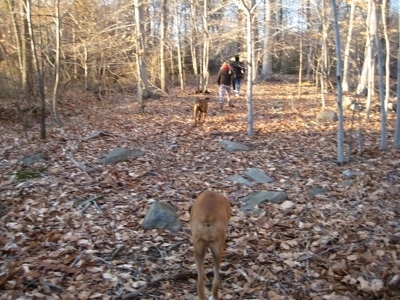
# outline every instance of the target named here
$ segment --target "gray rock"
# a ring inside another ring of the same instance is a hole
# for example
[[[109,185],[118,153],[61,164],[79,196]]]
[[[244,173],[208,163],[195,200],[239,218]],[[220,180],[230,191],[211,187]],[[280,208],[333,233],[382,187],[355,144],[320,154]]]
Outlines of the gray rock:
[[[337,121],[338,119],[337,113],[335,111],[329,110],[326,110],[319,112],[316,117],[316,120],[319,121]]]
[[[220,142],[220,143],[224,149],[231,153],[233,152],[240,151],[248,151],[249,149],[249,147],[245,145],[240,143],[234,142],[228,140],[224,140]]]
[[[235,175],[237,174],[231,176],[230,175],[227,179],[231,181],[235,182],[249,186],[253,185],[252,184],[250,181],[240,175]]]
[[[167,203],[156,201],[153,202],[142,223],[141,227],[146,230],[151,229],[163,229],[168,230],[172,232],[176,232],[180,231],[182,227],[177,214],[175,210],[172,206]]]
[[[33,154],[27,155],[22,158],[21,161],[25,164],[32,164],[45,160],[46,156],[45,154],[39,153],[35,153]]]
[[[265,174],[264,172],[257,168],[250,168],[245,171],[244,176],[251,179],[252,180],[257,182],[258,183],[270,183],[274,181],[274,180]]]
[[[125,148],[116,148],[112,150],[111,150],[109,154],[105,157],[100,160],[100,163],[105,164],[110,164],[118,162],[127,160],[130,157],[141,157],[145,154],[144,153],[138,150],[134,150]]]
[[[262,191],[258,192],[253,192],[240,200],[245,204],[241,207],[242,211],[253,213],[260,213],[261,210],[257,206],[264,202],[277,203],[278,203],[288,199],[288,198],[285,192],[279,191]]]
[[[308,194],[311,196],[314,196],[322,194],[327,194],[329,191],[325,188],[319,187],[315,187],[308,190]]]
[[[346,170],[342,172],[343,176],[349,178],[358,176],[362,176],[364,174],[360,171],[353,171],[349,169]]]

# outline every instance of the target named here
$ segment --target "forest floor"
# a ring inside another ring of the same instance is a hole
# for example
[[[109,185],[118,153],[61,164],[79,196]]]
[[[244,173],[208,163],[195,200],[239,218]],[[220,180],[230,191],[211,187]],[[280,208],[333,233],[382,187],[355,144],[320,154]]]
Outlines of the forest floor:
[[[362,118],[364,148],[361,154],[357,151],[358,118],[351,129],[352,111],[345,110],[345,157],[348,157],[348,144],[352,140],[351,161],[343,165],[337,165],[337,123],[316,123],[315,116],[322,106],[318,90],[310,85],[304,86],[302,99],[297,99],[297,85],[286,82],[271,82],[256,85],[253,90],[255,135],[251,138],[247,133],[247,105],[244,95],[235,99],[235,107],[219,111],[216,86],[211,87],[209,114],[204,125],[193,127],[192,106],[197,96],[174,90],[169,97],[146,101],[146,113],[139,114],[138,103],[124,95],[110,95],[100,102],[91,94],[67,92],[60,102],[60,112],[64,127],[57,127],[49,121],[46,140],[39,139],[39,123],[33,122],[26,138],[12,106],[0,105],[0,299],[196,299],[196,273],[188,223],[188,210],[198,192],[209,189],[224,193],[232,202],[232,216],[222,266],[220,293],[222,299],[400,299],[400,152],[392,148],[395,119],[395,113],[388,114],[388,149],[380,152],[380,110],[373,111],[369,120]],[[154,200],[167,202],[175,207],[183,226],[182,232],[175,233],[159,230],[143,230],[140,223]],[[262,214],[246,214],[241,209],[241,199],[251,191],[284,191],[294,205],[290,208],[269,203],[261,204]],[[271,183],[246,186],[226,180],[228,176],[241,173],[249,167],[257,167],[275,180]],[[115,147],[124,147],[141,150],[145,156],[110,165],[100,165],[99,160]],[[219,142],[226,139],[247,144],[251,151],[227,153]],[[32,153],[45,153],[45,160],[31,165],[24,164],[20,159]],[[326,188],[328,193],[314,197],[307,193],[314,186]],[[327,96],[327,106],[335,110],[336,96],[332,93]],[[206,264],[208,275],[212,276],[212,262],[208,254]],[[81,166],[93,168],[92,172],[85,172]]]

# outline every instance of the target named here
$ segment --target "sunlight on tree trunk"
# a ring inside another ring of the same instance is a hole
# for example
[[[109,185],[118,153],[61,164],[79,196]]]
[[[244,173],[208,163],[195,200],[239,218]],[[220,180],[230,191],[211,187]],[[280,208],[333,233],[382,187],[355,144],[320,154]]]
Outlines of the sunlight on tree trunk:
[[[86,45],[84,45],[83,50],[84,51],[83,58],[83,63],[82,61],[84,72],[84,85],[86,91],[89,87],[89,81],[88,58],[88,49]]]
[[[166,0],[162,0],[161,5],[162,5],[161,10],[160,31],[160,43],[159,41],[160,47],[160,86],[161,90],[165,93],[167,93],[166,72],[166,65],[165,44],[166,39],[167,19],[167,2]]]
[[[177,52],[177,56],[176,61],[177,59],[178,72],[180,87],[183,92],[184,88],[184,82],[183,65],[181,44],[181,36],[179,33],[177,36],[177,42],[176,40],[177,46],[176,50]],[[181,27],[179,22],[178,11],[178,4],[176,0],[175,2],[174,14],[175,24],[175,28],[178,33],[179,31],[180,26]],[[171,69],[173,73],[174,71],[175,70]]]
[[[268,78],[272,75],[272,60],[270,42],[271,44],[271,38],[272,38],[270,33],[271,25],[271,0],[265,0],[265,10],[264,8],[265,14],[264,35],[263,56],[262,65],[261,76],[264,80]]]
[[[343,91],[345,92],[349,91],[349,65],[351,45],[352,40],[352,36],[354,24],[354,17],[356,5],[355,4],[355,0],[352,0],[351,4],[349,20],[349,24],[347,38],[344,52],[343,73],[343,78],[342,83]]]
[[[60,18],[60,14],[59,16],[60,10],[59,6],[60,4],[60,0],[55,0],[55,15],[54,19],[55,27],[56,45],[55,54],[56,55],[55,59],[54,68],[55,68],[54,73],[54,83],[52,96],[53,116],[55,122],[60,126],[62,126],[61,120],[60,120],[58,112],[58,94],[59,90],[60,68],[60,54],[61,48],[60,37],[61,33]]]
[[[321,0],[322,8],[321,7],[322,25],[322,42],[321,55],[320,74],[321,92],[322,108],[326,108],[326,99],[325,94],[327,90],[327,82],[328,54],[327,42],[328,38],[328,20],[326,17],[326,5],[325,0]]]
[[[376,26],[376,18],[374,10],[373,12],[372,2],[373,0],[368,0],[368,11],[366,21],[366,36],[365,53],[363,66],[361,74],[357,88],[357,94],[359,95],[367,93],[366,114],[366,118],[368,119],[370,114],[371,108],[372,98],[374,94],[375,57],[374,52],[374,36],[376,32],[375,28]]]
[[[338,107],[338,123],[337,146],[337,161],[340,165],[344,163],[343,142],[344,144],[344,123],[342,101],[342,87],[341,82],[342,68],[341,47],[341,43],[339,26],[337,9],[335,0],[331,0],[334,18],[334,25],[336,41],[336,51],[337,63],[336,67],[337,81],[337,89],[338,97],[337,101]]]
[[[147,74],[146,61],[146,47],[144,31],[144,10],[143,3],[139,3],[139,0],[135,0],[134,3],[135,14],[136,44],[136,55],[138,78],[138,85],[137,83],[138,91],[138,95],[140,106],[140,112],[143,113],[145,109],[144,99],[149,96],[149,86]]]
[[[248,127],[247,131],[249,136],[254,136],[254,120],[253,101],[252,97],[253,81],[252,77],[254,72],[255,65],[253,65],[253,55],[254,57],[253,49],[252,26],[252,20],[254,11],[260,2],[253,4],[251,1],[250,5],[246,4],[244,0],[237,0],[239,1],[238,5],[242,7],[246,15],[246,26],[247,34],[246,32],[247,44],[247,63],[248,67],[247,78],[247,92],[246,99],[247,97],[248,119]]]
[[[397,64],[397,93],[396,120],[395,134],[394,141],[394,147],[398,149],[400,148],[400,43],[398,47]],[[398,22],[398,37],[400,41],[400,22]],[[399,9],[398,14],[400,17],[400,6],[399,4],[398,9]]]
[[[382,21],[384,38],[385,40],[385,50],[386,54],[385,69],[385,98],[384,100],[386,113],[389,102],[390,92],[390,40],[388,35],[387,22],[387,15],[388,11],[387,6],[387,0],[383,0],[381,10]]]
[[[210,43],[209,39],[210,39],[208,24],[208,1],[204,0],[203,13],[203,40],[202,59],[202,63],[201,84],[201,91],[206,93],[207,89],[209,73],[208,69],[209,59],[209,51]]]
[[[299,61],[298,86],[298,97],[299,101],[301,99],[302,87],[302,82],[303,64],[303,31],[300,27],[301,33],[300,31],[300,35],[299,54]],[[294,103],[292,99],[292,108],[294,108]]]

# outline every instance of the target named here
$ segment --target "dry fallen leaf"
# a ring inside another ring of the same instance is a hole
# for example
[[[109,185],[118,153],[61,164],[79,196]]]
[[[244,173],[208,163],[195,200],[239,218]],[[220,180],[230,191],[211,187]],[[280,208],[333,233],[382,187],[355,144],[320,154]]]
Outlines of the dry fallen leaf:
[[[194,98],[178,90],[171,89],[168,99],[146,101],[146,113],[138,114],[137,103],[119,95],[111,100],[98,101],[85,94],[66,90],[60,113],[65,121],[64,128],[48,127],[48,139],[43,141],[36,138],[37,126],[30,131],[26,140],[16,116],[2,123],[0,173],[0,216],[3,226],[0,232],[0,287],[3,299],[12,299],[16,296],[41,299],[57,298],[74,299],[119,299],[124,297],[144,300],[157,299],[193,300],[197,298],[195,264],[188,223],[190,206],[195,195],[207,188],[222,192],[230,198],[233,211],[222,265],[220,293],[223,299],[271,299],[276,300],[299,299],[396,299],[400,289],[399,268],[400,232],[398,222],[400,211],[396,191],[400,188],[399,155],[396,149],[378,150],[380,123],[379,113],[372,112],[368,123],[361,118],[365,150],[361,156],[353,152],[351,162],[343,166],[335,165],[337,124],[316,124],[313,119],[320,108],[320,93],[312,86],[304,85],[302,98],[292,106],[288,98],[297,93],[298,85],[289,81],[258,83],[254,91],[255,123],[256,134],[252,137],[247,136],[247,104],[244,98],[235,98],[235,108],[229,108],[222,114],[213,98],[205,124],[194,128],[191,117]],[[184,228],[178,234],[157,230],[144,231],[140,226],[149,207],[156,200],[168,202],[175,207]],[[257,190],[283,191],[289,196],[285,202],[259,204],[260,214],[246,214],[240,199]],[[249,167],[258,167],[275,180],[271,183],[246,186],[226,180],[231,175],[242,175]],[[145,156],[109,165],[100,164],[99,160],[117,146],[141,150]],[[219,143],[226,139],[244,143],[252,149],[246,152],[227,153]],[[29,167],[19,161],[25,155],[44,151],[47,159]],[[329,193],[314,197],[307,194],[311,187],[326,187]],[[351,112],[345,111],[346,140],[351,136]],[[17,175],[26,174],[34,169],[39,176],[22,181],[17,180]],[[326,95],[326,106],[336,107],[336,96],[332,93]],[[395,115],[388,113],[388,128],[393,132]],[[207,276],[213,271],[209,252],[206,261]],[[272,110],[274,100],[281,102],[281,111]],[[216,87],[211,87],[211,95],[217,95]]]

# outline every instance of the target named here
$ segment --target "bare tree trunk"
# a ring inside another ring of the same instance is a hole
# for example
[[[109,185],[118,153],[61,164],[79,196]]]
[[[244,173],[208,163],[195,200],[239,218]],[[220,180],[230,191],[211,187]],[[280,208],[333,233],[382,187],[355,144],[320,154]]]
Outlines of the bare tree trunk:
[[[366,40],[365,50],[364,61],[359,83],[357,87],[357,95],[364,94],[367,89],[367,97],[366,118],[369,118],[369,116],[371,105],[371,99],[374,93],[374,84],[373,80],[374,72],[374,58],[373,51],[375,28],[375,17],[371,10],[372,10],[371,0],[368,0],[368,10],[366,22],[367,31]]]
[[[253,79],[252,77],[254,72],[253,55],[254,57],[253,42],[253,29],[252,22],[254,11],[260,2],[254,3],[252,1],[252,5],[250,8],[245,2],[245,0],[238,0],[240,5],[243,9],[246,15],[246,22],[247,54],[247,64],[248,68],[247,77],[247,92],[246,99],[247,97],[248,119],[248,127],[247,131],[249,136],[254,136],[254,114],[252,94],[253,83]]]
[[[343,117],[342,96],[342,89],[341,80],[342,70],[341,47],[341,43],[339,27],[338,16],[336,4],[336,0],[331,0],[333,10],[334,20],[334,25],[336,41],[336,51],[337,61],[336,72],[337,80],[338,98],[337,102],[338,106],[338,124],[337,147],[337,160],[338,164],[343,164],[344,162],[343,144],[344,140],[344,121]]]
[[[386,112],[387,112],[388,102],[389,104],[390,90],[390,40],[388,35],[387,24],[387,20],[386,15],[388,11],[387,8],[387,0],[383,0],[381,12],[382,18],[383,32],[385,40],[386,56],[385,69],[386,73],[385,76],[385,101],[384,99]]]
[[[326,103],[325,94],[327,89],[326,84],[327,86],[327,77],[328,55],[327,43],[328,35],[328,21],[325,14],[326,6],[325,0],[321,0],[321,4],[322,6],[321,10],[322,20],[322,36],[321,57],[320,76],[321,88],[321,92],[322,108],[326,108]]]
[[[31,0],[27,0],[26,5],[26,17],[28,25],[29,37],[30,39],[31,49],[33,56],[34,61],[36,68],[36,74],[40,97],[40,137],[45,140],[46,137],[46,106],[44,89],[44,85],[42,79],[40,65],[36,49],[35,38],[33,32],[33,27],[31,17]]]
[[[298,99],[301,99],[302,88],[302,84],[303,66],[303,32],[301,32],[300,35],[299,55],[299,65],[298,84]],[[294,108],[294,103],[292,100],[292,108]],[[302,30],[301,28],[300,30]]]
[[[60,40],[61,30],[59,10],[59,6],[60,0],[55,0],[55,15],[54,19],[55,25],[56,44],[55,71],[54,84],[52,96],[53,112],[53,117],[56,123],[60,126],[62,125],[58,112],[58,95],[59,89],[60,67],[60,55],[61,45]]]
[[[209,73],[208,70],[209,58],[209,54],[210,40],[208,26],[208,1],[204,0],[203,13],[203,28],[204,32],[203,33],[202,66],[202,71],[201,76],[202,74],[201,83],[201,91],[205,92],[207,89]]]
[[[394,141],[394,147],[398,149],[400,148],[400,43],[398,47],[397,66],[397,94],[396,119],[396,123]],[[398,37],[400,41],[400,22],[398,22]],[[398,6],[399,10],[398,14],[400,15],[400,5]]]
[[[167,93],[166,74],[166,64],[165,47],[165,43],[167,24],[167,2],[166,0],[162,0],[161,14],[160,29],[160,86],[161,90],[165,93]]]
[[[184,83],[183,64],[182,56],[181,41],[181,37],[178,33],[177,38],[177,50],[176,48],[177,54],[177,61],[178,71],[179,77],[180,87],[183,92],[184,88]],[[178,4],[176,0],[175,2],[175,8],[174,15],[177,33],[180,27],[178,13]]]
[[[343,91],[345,92],[349,91],[349,78],[348,80],[349,72],[349,64],[350,52],[354,22],[355,6],[356,8],[355,1],[356,0],[353,0],[351,3],[348,32],[347,37],[344,54],[343,71],[343,78],[342,83]]]
[[[197,37],[199,33],[197,28],[196,25],[196,19],[197,13],[196,11],[197,3],[198,2],[194,3],[191,2],[190,7],[190,15],[191,25],[192,31],[189,38],[190,44],[191,62],[192,60],[193,73],[195,76],[196,86],[196,90],[199,91],[201,90],[200,83],[200,77],[199,70],[200,72],[199,63],[199,56],[198,58],[199,53],[197,43]]]
[[[377,30],[376,8],[373,2],[376,0],[368,0],[368,17],[367,40],[369,44],[368,50],[368,54],[369,59],[366,57],[367,63],[367,75],[368,73],[367,80],[368,78],[367,85],[367,99],[366,118],[368,119],[370,114],[372,103],[372,98],[375,94],[375,67],[374,40]]]
[[[83,56],[83,62],[82,62],[84,70],[84,85],[86,91],[89,87],[88,67],[88,49],[86,45],[85,44],[83,51],[84,51]]]
[[[271,44],[271,36],[270,32],[271,24],[271,13],[272,15],[271,6],[271,0],[265,0],[265,12],[264,35],[263,56],[261,75],[262,79],[266,79],[272,75],[272,60],[270,42]]]
[[[145,110],[145,104],[144,100],[150,95],[146,63],[145,35],[144,20],[144,3],[141,3],[140,0],[135,0],[134,3],[136,39],[136,57],[138,77],[138,95],[140,106],[140,111],[142,114]]]
[[[387,111],[386,107],[384,91],[383,76],[383,60],[382,49],[379,31],[379,10],[376,6],[375,1],[372,1],[372,8],[375,15],[376,20],[375,33],[375,40],[377,52],[378,60],[378,71],[379,79],[378,77],[379,91],[380,101],[381,123],[381,131],[380,150],[385,150],[387,146],[387,129],[386,131],[387,123]]]
[[[21,7],[20,12],[21,10],[21,27],[20,42],[21,48],[19,49],[21,53],[21,72],[22,88],[26,95],[32,95],[32,84],[33,78],[31,78],[31,74],[33,74],[33,66],[32,57],[35,55],[31,52],[32,50],[30,38],[31,30],[30,26],[29,21],[26,16],[31,13],[26,11],[30,5],[29,0],[21,0],[20,3]]]

